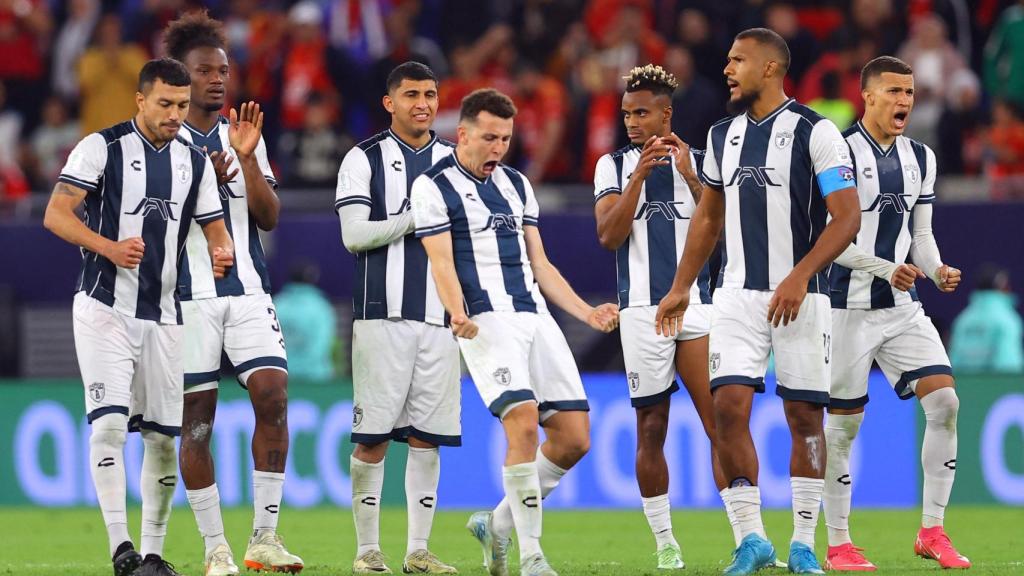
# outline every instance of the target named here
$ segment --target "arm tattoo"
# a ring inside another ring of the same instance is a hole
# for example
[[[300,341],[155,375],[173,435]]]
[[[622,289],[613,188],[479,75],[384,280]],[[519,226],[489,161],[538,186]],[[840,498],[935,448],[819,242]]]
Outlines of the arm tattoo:
[[[64,182],[58,182],[54,189],[53,194],[57,196],[57,194],[70,196],[74,197],[78,197],[80,195],[80,191],[76,188]]]

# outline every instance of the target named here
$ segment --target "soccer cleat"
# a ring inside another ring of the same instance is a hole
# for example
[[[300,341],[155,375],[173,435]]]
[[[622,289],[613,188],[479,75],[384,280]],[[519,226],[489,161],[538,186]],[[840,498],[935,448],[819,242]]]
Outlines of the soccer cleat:
[[[134,572],[143,562],[142,556],[135,550],[131,542],[125,541],[118,550],[125,548],[112,559],[113,565],[114,576],[131,576]]]
[[[553,570],[543,555],[539,553],[531,556],[525,559],[521,562],[521,568],[520,572],[521,576],[558,576],[557,572]]]
[[[776,554],[774,548],[770,542],[756,533],[752,533],[743,538],[739,546],[733,553],[732,563],[722,572],[726,576],[746,576],[766,567],[774,567],[776,560]]]
[[[685,568],[685,564],[682,558],[680,547],[676,544],[667,544],[656,551],[659,570],[668,570],[681,569]]]
[[[144,559],[142,563],[132,574],[132,576],[183,576],[175,571],[174,567],[160,556],[155,554],[148,554]]]
[[[495,535],[491,527],[492,512],[477,512],[471,515],[466,527],[479,542],[483,549],[483,563],[490,576],[508,576],[508,552],[511,542],[511,538],[503,538]]]
[[[205,576],[237,576],[239,573],[239,569],[233,560],[232,552],[227,544],[220,544],[206,554],[205,561]]]
[[[391,574],[392,572],[385,563],[385,559],[383,553],[379,550],[370,550],[357,557],[354,562],[352,570],[353,574]]]
[[[874,571],[878,568],[865,558],[862,553],[863,549],[855,546],[851,543],[847,543],[837,546],[828,546],[825,569],[831,571]]]
[[[788,567],[790,572],[798,574],[824,574],[816,557],[812,548],[801,542],[792,542],[788,560]]]
[[[254,535],[250,540],[244,559],[245,566],[250,570],[274,572],[281,572],[295,574],[301,572],[304,566],[301,558],[288,552],[284,545],[283,539],[274,531],[264,531],[258,535]]]
[[[959,553],[954,547],[941,525],[933,528],[921,528],[917,536],[914,548],[915,553],[920,557],[937,560],[942,568],[957,568],[964,569],[972,567],[969,559]]]
[[[440,561],[434,554],[425,549],[421,549],[413,552],[407,555],[403,563],[402,572],[408,574],[418,573],[431,574],[458,574],[457,569]]]

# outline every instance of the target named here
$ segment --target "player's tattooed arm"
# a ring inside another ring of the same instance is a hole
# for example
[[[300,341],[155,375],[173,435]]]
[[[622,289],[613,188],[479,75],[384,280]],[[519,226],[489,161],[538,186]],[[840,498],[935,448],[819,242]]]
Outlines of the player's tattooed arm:
[[[691,159],[691,153],[690,146],[673,133],[662,140],[670,144],[674,149],[673,155],[676,169],[684,179],[693,197],[695,202],[699,202],[704,188],[703,184],[698,176],[695,168]]]
[[[93,231],[81,220],[76,211],[87,196],[87,191],[83,189],[64,182],[58,182],[51,195],[44,217],[44,226],[63,240],[97,254],[109,260],[119,267],[133,269],[141,262],[145,247],[141,238],[137,237],[127,238],[118,242],[108,239]]]

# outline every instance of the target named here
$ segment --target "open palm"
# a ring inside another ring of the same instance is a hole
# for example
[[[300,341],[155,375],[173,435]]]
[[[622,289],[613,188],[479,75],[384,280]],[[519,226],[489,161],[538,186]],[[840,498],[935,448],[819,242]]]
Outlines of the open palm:
[[[241,105],[240,112],[232,108],[229,113],[229,143],[239,156],[249,156],[253,154],[260,139],[263,122],[263,114],[258,103],[251,101]]]

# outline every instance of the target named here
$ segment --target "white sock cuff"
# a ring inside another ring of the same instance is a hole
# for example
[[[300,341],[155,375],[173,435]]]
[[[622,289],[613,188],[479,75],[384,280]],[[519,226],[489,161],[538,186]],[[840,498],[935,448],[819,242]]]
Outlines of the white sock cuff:
[[[569,470],[562,468],[547,458],[543,453],[539,446],[536,453],[536,458],[535,462],[539,473],[543,471],[559,479],[565,475]]]
[[[828,414],[826,419],[824,428],[826,432],[830,431],[841,432],[847,437],[851,439],[856,436],[861,426],[864,419],[864,411],[856,414]]]
[[[285,473],[281,473],[264,471],[254,470],[252,476],[254,484],[259,483],[263,483],[284,482],[285,478]]]
[[[192,507],[194,508],[210,502],[219,502],[220,500],[218,487],[215,483],[207,487],[195,490],[190,490],[186,489],[186,497]]]
[[[517,464],[503,467],[503,476],[507,478],[527,477],[538,474],[537,462],[527,462],[525,463]]]
[[[823,491],[825,482],[824,479],[809,478],[803,477],[791,477],[791,489],[795,494],[798,490],[803,491],[811,490],[819,493]]]
[[[363,467],[369,469],[383,468],[386,458],[383,458],[380,462],[376,463],[370,463],[360,460],[353,455],[350,458],[350,467]]]
[[[439,453],[439,447],[428,448],[424,448],[409,446],[408,450],[410,454]]]
[[[668,507],[670,504],[668,494],[664,494],[652,497],[642,497],[641,499],[645,510],[657,508],[661,506]]]
[[[760,491],[758,486],[742,486],[729,488],[728,496],[732,502],[741,503],[761,505]]]

